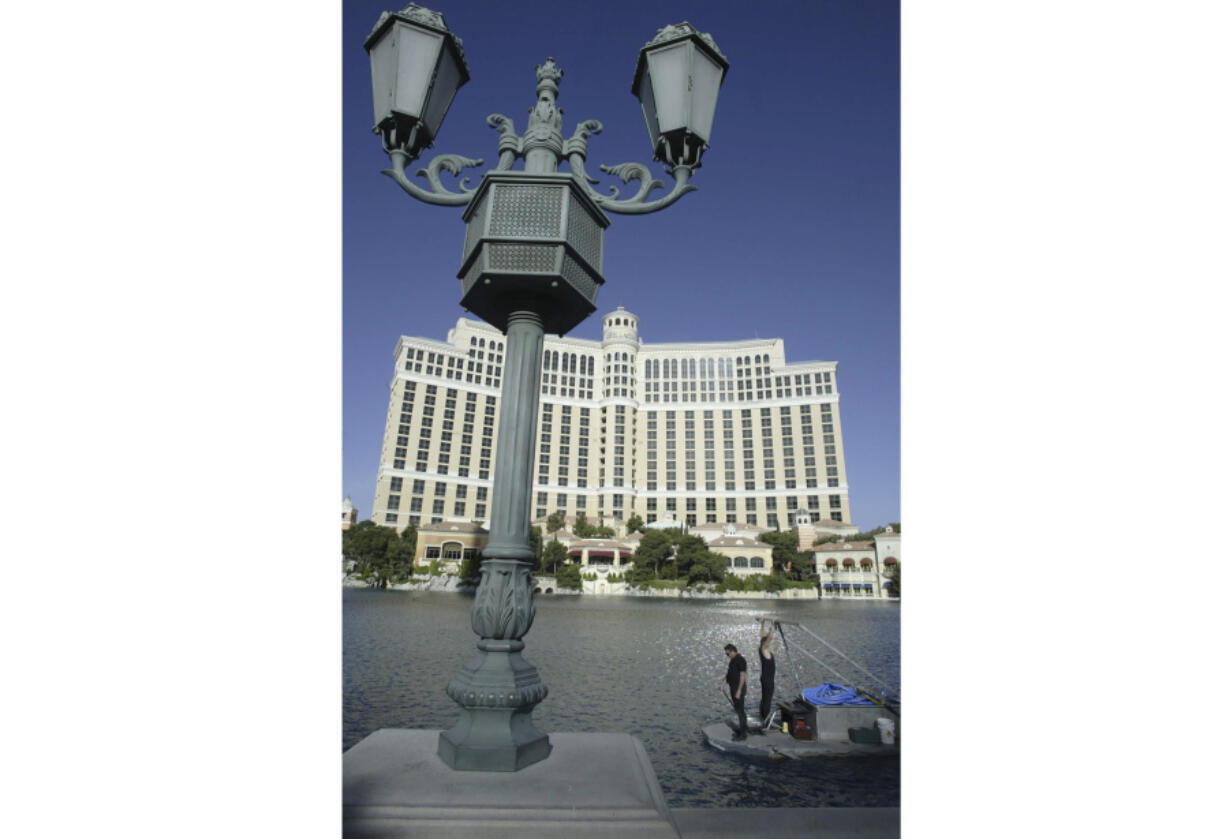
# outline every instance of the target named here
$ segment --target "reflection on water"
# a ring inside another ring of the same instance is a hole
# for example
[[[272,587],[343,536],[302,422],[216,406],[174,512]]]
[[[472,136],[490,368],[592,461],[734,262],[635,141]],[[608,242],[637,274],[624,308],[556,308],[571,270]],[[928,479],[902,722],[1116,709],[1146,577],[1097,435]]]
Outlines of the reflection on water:
[[[704,744],[700,727],[728,716],[731,710],[718,688],[726,666],[722,645],[734,642],[750,663],[748,708],[757,707],[757,618],[769,616],[802,622],[855,661],[893,685],[899,685],[899,604],[889,602],[823,601],[694,601],[613,597],[547,596],[538,598],[536,619],[525,639],[524,657],[537,668],[550,693],[533,713],[535,724],[544,732],[627,732],[642,739],[670,807],[790,806],[899,806],[899,768],[897,759],[843,758],[754,762],[722,755]],[[344,590],[343,749],[382,727],[450,729],[460,712],[443,690],[459,666],[477,654],[468,616],[472,598],[459,595]],[[800,692],[790,663],[777,642],[776,699],[792,698]],[[801,654],[791,656],[804,687],[832,680],[832,676]],[[788,638],[820,654],[822,647],[806,635]],[[844,675],[859,675],[837,659],[823,654]]]

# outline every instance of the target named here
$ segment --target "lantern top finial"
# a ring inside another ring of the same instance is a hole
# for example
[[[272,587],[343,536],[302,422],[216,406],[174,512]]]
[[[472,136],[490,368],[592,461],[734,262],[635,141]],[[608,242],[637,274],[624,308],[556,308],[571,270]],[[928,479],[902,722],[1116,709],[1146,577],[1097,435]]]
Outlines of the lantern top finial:
[[[700,39],[720,58],[727,64],[727,57],[721,52],[710,34],[700,32],[686,21],[677,24],[670,24],[658,30],[654,38],[646,44],[644,48],[655,46],[668,41],[679,39],[693,35]]]
[[[394,20],[398,19],[432,29],[448,37],[453,43],[466,77],[468,73],[461,39],[448,28],[442,14],[411,2],[405,8],[397,12],[382,12],[371,32],[364,41],[368,51],[381,33]]]

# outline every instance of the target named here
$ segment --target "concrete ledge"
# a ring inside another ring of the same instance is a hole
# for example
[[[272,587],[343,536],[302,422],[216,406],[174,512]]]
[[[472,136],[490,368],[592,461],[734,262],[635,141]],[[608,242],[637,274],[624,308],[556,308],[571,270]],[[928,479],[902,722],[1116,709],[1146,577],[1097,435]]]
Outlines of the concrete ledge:
[[[674,809],[671,814],[684,839],[714,839],[764,837],[771,839],[894,839],[900,835],[900,809],[895,807],[877,808],[832,808],[735,808],[713,809]]]
[[[550,733],[553,751],[548,759],[515,772],[466,772],[450,770],[437,756],[439,731],[411,729],[381,729],[358,743],[343,755],[343,835],[347,837],[453,837],[457,839],[528,836],[540,837],[611,836],[675,839],[679,836],[644,748],[636,737],[613,733]]]

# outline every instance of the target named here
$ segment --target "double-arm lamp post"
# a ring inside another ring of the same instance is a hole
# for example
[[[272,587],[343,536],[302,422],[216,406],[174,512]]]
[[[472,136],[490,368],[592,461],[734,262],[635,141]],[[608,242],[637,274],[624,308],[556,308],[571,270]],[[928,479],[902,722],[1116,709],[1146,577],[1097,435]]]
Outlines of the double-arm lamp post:
[[[598,120],[583,121],[566,140],[556,102],[562,73],[551,57],[536,69],[537,99],[521,136],[510,118],[494,113],[486,121],[500,133],[498,163],[473,190],[462,180],[458,192],[446,189],[439,178],[442,168],[455,175],[484,161],[440,154],[416,175],[426,178],[424,187],[407,177],[406,167],[433,143],[457,89],[470,79],[460,39],[448,30],[441,14],[413,4],[398,12],[383,14],[364,43],[371,60],[375,125],[393,168],[382,170],[412,196],[433,205],[462,206],[467,229],[460,272],[461,305],[506,334],[502,403],[491,505],[490,535],[470,619],[480,655],[460,669],[445,690],[462,709],[459,721],[439,738],[438,755],[456,770],[516,771],[549,756],[549,738],[532,724],[531,711],[548,693],[536,669],[519,655],[534,617],[531,572],[534,558],[529,539],[532,472],[544,333],[566,334],[593,312],[602,277],[603,230],[610,224],[606,212],[640,214],[665,209],[694,187],[688,182],[707,148],[717,96],[729,64],[710,37],[686,23],[662,28],[640,52],[631,90],[642,103],[655,159],[664,162],[675,183],[669,194],[651,201],[650,193],[663,186],[642,163],[625,163],[600,170],[640,184],[635,196],[596,193],[584,168],[588,136],[603,130]],[[561,161],[569,162],[570,173],[557,172]],[[521,171],[511,168],[520,157],[525,161]]]

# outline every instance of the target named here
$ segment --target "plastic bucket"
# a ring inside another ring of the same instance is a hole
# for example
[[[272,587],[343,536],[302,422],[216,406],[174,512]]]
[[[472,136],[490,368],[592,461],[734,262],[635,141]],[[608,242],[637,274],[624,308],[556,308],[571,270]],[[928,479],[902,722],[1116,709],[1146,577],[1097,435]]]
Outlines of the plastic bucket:
[[[895,725],[893,720],[886,718],[877,718],[876,724],[881,736],[881,742],[884,744],[895,744]]]

